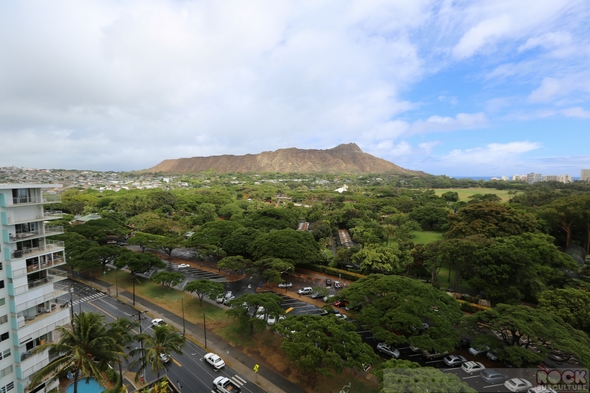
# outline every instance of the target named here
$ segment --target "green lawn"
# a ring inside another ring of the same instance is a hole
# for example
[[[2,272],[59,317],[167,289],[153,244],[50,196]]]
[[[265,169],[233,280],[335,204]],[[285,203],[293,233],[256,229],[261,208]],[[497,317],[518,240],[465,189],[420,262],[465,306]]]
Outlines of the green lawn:
[[[468,189],[461,188],[455,189],[449,188],[451,189],[436,189],[434,190],[437,196],[440,196],[445,193],[450,191],[453,192],[457,192],[460,199],[458,200],[468,202],[469,200],[469,196],[477,194],[495,194],[501,198],[503,202],[507,202],[513,196],[509,194],[509,190],[500,190],[488,188],[466,188]]]
[[[443,235],[441,232],[429,231],[416,231],[412,233],[415,237],[411,240],[416,244],[426,244],[439,240],[443,240]]]

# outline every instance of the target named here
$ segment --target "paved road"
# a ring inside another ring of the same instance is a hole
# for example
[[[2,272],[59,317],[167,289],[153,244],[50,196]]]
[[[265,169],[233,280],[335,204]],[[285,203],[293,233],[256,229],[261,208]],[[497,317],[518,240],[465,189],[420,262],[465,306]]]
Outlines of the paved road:
[[[172,354],[172,362],[168,365],[167,375],[173,382],[177,381],[182,387],[182,393],[192,393],[211,392],[213,378],[222,375],[231,379],[239,386],[243,392],[254,393],[259,393],[264,391],[228,366],[217,372],[204,361],[203,356],[207,352],[187,339],[182,355]],[[133,308],[80,283],[66,281],[61,284],[68,288],[72,286],[74,290],[73,300],[75,313],[79,310],[97,312],[105,316],[107,323],[124,317],[137,319],[138,313]],[[145,316],[141,319],[142,331],[150,330],[151,318]],[[61,304],[70,300],[70,295],[65,295],[60,298]],[[157,377],[148,371],[145,380],[149,381]],[[133,391],[135,386],[133,379],[125,382]],[[222,358],[224,354],[219,354]]]

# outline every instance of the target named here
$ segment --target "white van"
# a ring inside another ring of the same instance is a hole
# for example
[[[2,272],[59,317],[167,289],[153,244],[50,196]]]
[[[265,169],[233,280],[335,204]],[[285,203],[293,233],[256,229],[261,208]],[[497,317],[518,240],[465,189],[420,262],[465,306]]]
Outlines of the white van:
[[[313,290],[312,287],[304,287],[300,289],[299,288],[298,293],[300,295],[306,295],[312,293]]]

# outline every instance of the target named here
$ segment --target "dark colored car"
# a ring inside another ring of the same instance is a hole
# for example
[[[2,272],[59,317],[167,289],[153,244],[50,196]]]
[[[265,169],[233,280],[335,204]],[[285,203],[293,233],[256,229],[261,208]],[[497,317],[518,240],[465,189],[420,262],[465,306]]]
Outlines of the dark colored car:
[[[467,349],[471,346],[471,342],[469,339],[461,338],[459,343],[454,347],[457,349]]]
[[[326,286],[331,286],[332,284],[332,283],[331,279],[326,279]]]

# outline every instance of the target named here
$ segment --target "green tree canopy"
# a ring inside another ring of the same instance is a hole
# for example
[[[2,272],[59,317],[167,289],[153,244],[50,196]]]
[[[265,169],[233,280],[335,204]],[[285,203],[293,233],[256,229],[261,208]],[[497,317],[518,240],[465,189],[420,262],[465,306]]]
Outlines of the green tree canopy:
[[[449,216],[449,229],[445,235],[450,238],[457,238],[475,235],[481,235],[489,238],[494,237],[517,235],[527,232],[533,232],[537,231],[538,223],[536,218],[532,214],[520,211],[510,206],[489,202],[482,202],[467,205],[457,213]]]
[[[523,366],[527,364],[540,361],[546,357],[549,351],[548,347],[549,343],[553,349],[560,350],[577,358],[582,366],[586,367],[590,366],[590,339],[587,334],[574,328],[558,316],[543,309],[538,309],[522,305],[514,305],[500,304],[492,309],[479,312],[465,319],[466,326],[474,333],[488,336],[490,329],[498,335],[500,340],[506,347],[504,351],[506,359],[518,366]]]
[[[163,271],[154,274],[149,278],[153,281],[167,287],[173,287],[181,283],[185,278],[183,274],[175,272]]]
[[[207,296],[211,299],[214,299],[220,295],[224,293],[224,287],[222,283],[212,281],[205,279],[201,279],[197,280],[194,280],[187,283],[184,288],[184,291],[189,292],[195,293],[198,297],[200,301],[200,305],[202,305],[202,301],[205,296]]]
[[[560,317],[567,323],[576,329],[582,330],[588,334],[590,333],[590,292],[584,290],[572,288],[567,288],[563,289],[545,290],[539,294],[539,309],[552,313]]]
[[[232,233],[238,229],[244,227],[239,223],[234,221],[218,220],[211,221],[204,224],[197,229],[191,237],[188,242],[190,246],[194,247],[202,245],[214,245],[218,247],[222,247],[226,239],[231,236]]]
[[[131,367],[135,367],[139,366],[136,375],[136,382],[142,374],[143,375],[145,369],[149,369],[159,377],[162,371],[165,370],[165,362],[161,355],[170,356],[172,352],[182,354],[182,348],[186,340],[184,336],[174,330],[168,325],[153,326],[152,333],[146,332],[136,335],[137,340],[142,344],[142,347],[132,349],[129,354],[133,357],[139,355],[139,357],[131,363]]]
[[[129,231],[128,229],[117,222],[109,219],[99,218],[101,219],[91,220],[83,224],[72,226],[70,231],[83,235],[86,238],[90,240],[103,240],[110,236],[124,237]]]
[[[362,305],[361,309],[357,314],[357,320],[371,330],[375,338],[390,343],[398,344],[409,343],[420,348],[429,350],[434,349],[439,352],[451,351],[460,339],[460,335],[454,325],[460,321],[462,314],[458,304],[444,292],[422,282],[405,277],[373,274],[356,281],[340,292],[339,297],[347,299],[351,306]],[[424,321],[429,325],[428,329],[422,329]]]
[[[266,325],[266,317],[269,315],[279,316],[284,314],[284,310],[279,306],[283,299],[279,296],[271,292],[244,294],[230,301],[231,308],[225,312],[231,317],[235,318],[241,323],[250,326],[250,332],[253,333],[255,328],[263,329]],[[264,313],[263,318],[257,318],[257,312],[260,306],[264,309]],[[243,307],[244,303],[247,307]]]
[[[316,315],[298,315],[284,319],[271,328],[285,337],[281,348],[293,362],[305,372],[310,373],[318,372],[329,376],[333,372],[340,373],[345,366],[362,368],[362,364],[371,364],[376,361],[377,357],[370,346],[363,342],[354,325],[334,316],[321,317]]]
[[[561,269],[576,269],[577,265],[570,256],[559,251],[553,243],[553,238],[547,235],[536,233],[524,233],[524,234],[493,239],[487,246],[475,250],[472,261],[473,273],[469,282],[471,286],[477,289],[486,291],[486,295],[490,300],[498,302],[516,302],[521,299],[535,301],[540,292],[552,286],[560,286],[564,284],[565,276]]]
[[[283,229],[261,235],[254,240],[250,247],[251,253],[256,260],[267,258],[278,258],[291,261],[294,265],[309,263],[320,263],[323,259],[320,252],[320,247],[311,234],[305,231],[297,231],[290,229]]]
[[[352,256],[352,260],[360,265],[361,270],[365,272],[376,271],[400,273],[406,270],[407,266],[412,263],[412,258],[410,250],[401,250],[397,244],[392,244],[391,246],[375,245],[377,246],[371,244],[361,248],[357,253]]]

